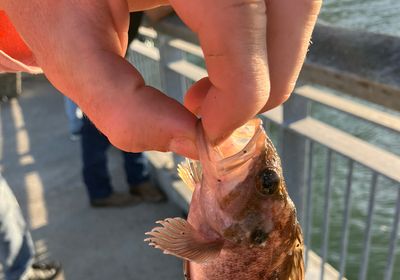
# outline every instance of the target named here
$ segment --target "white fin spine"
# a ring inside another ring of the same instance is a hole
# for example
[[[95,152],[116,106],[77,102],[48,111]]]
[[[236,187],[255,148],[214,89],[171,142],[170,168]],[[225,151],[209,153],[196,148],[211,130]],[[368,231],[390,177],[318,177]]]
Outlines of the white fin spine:
[[[186,185],[193,191],[194,191],[196,185],[201,182],[201,175],[202,177],[201,167],[199,162],[187,159],[186,158],[186,162],[179,164],[177,169],[178,173],[179,176]]]

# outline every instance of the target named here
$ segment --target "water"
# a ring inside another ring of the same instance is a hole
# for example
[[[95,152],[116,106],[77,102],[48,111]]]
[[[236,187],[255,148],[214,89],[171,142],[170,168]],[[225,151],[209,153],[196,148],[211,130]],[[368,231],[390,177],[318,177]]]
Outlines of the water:
[[[367,279],[382,279],[386,265],[390,232],[392,228],[397,191],[400,185],[382,177],[378,177],[377,190],[375,200],[375,209],[372,222],[372,232],[369,267]],[[357,279],[360,267],[364,237],[371,184],[372,172],[363,166],[356,164],[353,171],[352,197],[350,223],[349,243],[346,276],[350,279]],[[399,155],[400,154],[399,135],[385,130],[364,122],[325,108],[321,106],[314,106],[312,116],[368,142]],[[332,182],[333,190],[331,199],[332,199],[329,248],[329,262],[337,268],[339,267],[340,257],[340,243],[342,232],[342,226],[348,160],[338,155],[334,155],[333,159]],[[312,236],[313,248],[321,248],[321,231],[323,202],[325,174],[326,150],[317,144],[314,155],[314,162],[318,163],[313,170],[315,186],[313,196],[315,207],[313,213],[314,222]],[[394,271],[394,275],[400,275],[400,251],[397,249],[397,264]]]
[[[388,34],[396,36],[400,36],[400,22],[399,18],[400,14],[400,0],[324,0],[320,16],[319,19],[334,25],[356,29],[361,29],[377,33]]]
[[[400,0],[325,0],[320,15],[320,20],[333,25],[349,28],[396,36],[400,36]],[[389,238],[392,227],[397,191],[400,185],[384,178],[378,178],[375,209],[373,217],[371,245],[368,274],[368,279],[382,279],[387,260]],[[346,270],[346,276],[350,279],[357,279],[361,261],[371,178],[371,171],[359,165],[355,165],[353,176],[352,199],[348,255]],[[400,146],[399,135],[366,123],[338,113],[320,106],[314,106],[313,113],[315,117],[384,149],[400,155]],[[332,204],[330,229],[329,252],[329,262],[337,268],[339,267],[341,229],[342,225],[345,183],[347,172],[347,160],[336,154],[334,158]],[[313,196],[314,207],[313,216],[313,224],[311,246],[317,249],[321,247],[321,233],[323,201],[324,179],[326,151],[323,147],[317,145],[314,154],[314,159],[317,163],[313,171],[313,178],[315,185]],[[392,279],[400,279],[400,246],[399,241],[396,250],[396,259]]]
[[[383,279],[384,271],[386,267],[390,233],[391,233],[398,189],[400,185],[382,177],[378,177],[377,189],[372,224],[372,233],[368,273],[367,279]],[[355,163],[353,170],[352,197],[350,211],[349,241],[347,253],[346,268],[345,274],[347,279],[353,280],[358,278],[363,250],[364,234],[366,223],[372,174],[371,170]],[[399,135],[350,116],[345,115],[321,105],[312,104],[311,116],[388,151],[400,155]],[[348,159],[333,152],[332,161],[332,185],[328,248],[328,262],[338,270],[340,262],[340,247],[345,200],[346,182],[348,171]],[[313,188],[312,195],[313,206],[312,213],[312,229],[310,247],[317,253],[321,255],[324,200],[324,193],[325,189],[327,149],[320,145],[314,143],[313,156],[312,184]],[[392,279],[400,279],[400,241],[396,249],[396,260]],[[278,127],[272,126],[270,130],[272,138],[276,145],[280,143]],[[393,114],[400,116],[400,113],[393,112]]]

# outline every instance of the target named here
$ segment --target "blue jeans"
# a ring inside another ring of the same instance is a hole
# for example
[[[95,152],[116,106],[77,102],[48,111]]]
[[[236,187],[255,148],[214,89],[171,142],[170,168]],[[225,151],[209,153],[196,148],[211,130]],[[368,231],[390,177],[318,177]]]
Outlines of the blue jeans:
[[[75,103],[70,99],[68,97],[64,96],[64,105],[66,114],[68,119],[69,131],[72,134],[79,134],[82,126],[82,118],[79,118],[77,112],[79,109]]]
[[[17,201],[13,193],[4,178],[0,175],[0,263],[2,263],[6,280],[19,280],[33,261],[34,251],[33,243],[31,237]]]
[[[110,177],[107,166],[107,157],[106,153],[110,143],[108,139],[100,132],[97,129],[85,115],[84,117],[81,132],[82,157],[83,163],[83,177],[85,185],[86,185],[90,200],[105,198],[112,194],[113,190],[111,184]],[[124,160],[124,167],[126,175],[126,179],[129,186],[133,187],[149,179],[149,175],[147,162],[142,153],[134,153],[122,152]]]

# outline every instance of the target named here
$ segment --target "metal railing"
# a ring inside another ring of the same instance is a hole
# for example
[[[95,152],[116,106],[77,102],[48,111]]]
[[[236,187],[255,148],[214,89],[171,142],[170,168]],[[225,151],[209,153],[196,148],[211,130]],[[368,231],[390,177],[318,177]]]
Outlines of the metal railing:
[[[396,263],[400,258],[400,247],[398,243],[400,210],[400,114],[333,93],[331,89],[324,88],[314,84],[307,84],[296,88],[292,97],[283,105],[262,115],[266,128],[270,133],[277,146],[282,159],[285,176],[290,194],[298,209],[299,217],[303,227],[306,249],[305,258],[308,272],[313,269],[309,256],[314,250],[320,257],[317,270],[309,279],[382,279],[400,279],[400,267]],[[143,41],[136,40],[130,47],[132,62],[139,68],[148,84],[161,88],[175,99],[181,101],[189,85],[207,75],[206,71],[203,67],[203,55],[193,36],[186,32],[181,33],[170,26],[159,28],[159,32],[143,27],[139,30]],[[379,142],[379,137],[367,138],[361,128],[367,125],[369,130],[377,131],[387,138],[386,143],[396,143],[399,146],[391,147]],[[382,217],[382,222],[374,220],[374,215]],[[374,252],[371,260],[371,248]],[[351,122],[350,128],[345,126]],[[327,264],[333,265],[337,271]],[[169,34],[161,33],[166,30]]]

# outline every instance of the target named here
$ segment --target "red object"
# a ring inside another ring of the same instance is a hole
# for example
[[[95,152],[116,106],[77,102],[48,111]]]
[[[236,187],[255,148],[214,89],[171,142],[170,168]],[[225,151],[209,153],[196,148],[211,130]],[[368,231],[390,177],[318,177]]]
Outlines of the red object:
[[[22,71],[32,73],[40,73],[41,69],[37,65],[33,53],[18,33],[14,26],[4,11],[0,11],[0,72],[17,72]]]

